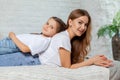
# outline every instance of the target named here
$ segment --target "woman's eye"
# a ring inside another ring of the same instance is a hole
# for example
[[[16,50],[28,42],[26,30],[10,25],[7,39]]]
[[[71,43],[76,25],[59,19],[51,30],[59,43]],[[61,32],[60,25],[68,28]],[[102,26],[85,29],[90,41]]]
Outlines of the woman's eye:
[[[80,24],[82,24],[82,22],[77,22]]]
[[[85,24],[86,28],[88,25],[89,24]]]

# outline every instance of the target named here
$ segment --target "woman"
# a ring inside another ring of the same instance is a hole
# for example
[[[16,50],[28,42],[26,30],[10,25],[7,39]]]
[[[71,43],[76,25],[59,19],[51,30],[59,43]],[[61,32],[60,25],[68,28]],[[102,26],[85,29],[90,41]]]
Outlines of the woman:
[[[41,64],[53,65],[57,66],[61,66],[67,68],[77,68],[85,66],[95,65],[105,67],[109,67],[110,69],[110,80],[120,80],[119,73],[120,75],[120,68],[119,70],[120,63],[116,61],[117,62],[113,62],[105,57],[104,55],[97,55],[89,59],[85,60],[84,60],[90,49],[91,31],[91,19],[88,12],[86,10],[80,9],[75,9],[77,10],[73,10],[70,14],[67,21],[67,27],[68,27],[66,31],[61,32],[52,37],[52,39],[50,45],[46,51],[44,53],[40,54],[39,53],[39,57]],[[114,65],[113,66],[113,67],[110,66]]]
[[[85,61],[84,60],[85,56],[87,55],[90,48],[91,31],[91,19],[87,11],[81,9],[77,9],[77,10],[72,11],[68,18],[67,25],[67,30],[57,34],[58,35],[53,36],[52,40],[51,41],[50,45],[47,50],[43,53],[39,55],[39,58],[42,64],[51,64],[61,66],[68,68],[78,68],[83,66],[87,66],[95,64],[96,65],[107,67],[111,66],[111,60],[109,60],[103,55],[98,55],[92,58]]]

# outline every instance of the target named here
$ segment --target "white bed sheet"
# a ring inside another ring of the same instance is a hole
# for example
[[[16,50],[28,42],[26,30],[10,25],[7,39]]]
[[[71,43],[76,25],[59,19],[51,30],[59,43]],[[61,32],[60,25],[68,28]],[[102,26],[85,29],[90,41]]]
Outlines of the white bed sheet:
[[[40,66],[22,66],[6,67],[0,67],[0,80],[109,80],[109,69],[101,67],[96,66],[92,65],[94,66],[89,66],[83,67],[76,69],[69,69],[61,67],[57,67],[42,65],[38,65]]]

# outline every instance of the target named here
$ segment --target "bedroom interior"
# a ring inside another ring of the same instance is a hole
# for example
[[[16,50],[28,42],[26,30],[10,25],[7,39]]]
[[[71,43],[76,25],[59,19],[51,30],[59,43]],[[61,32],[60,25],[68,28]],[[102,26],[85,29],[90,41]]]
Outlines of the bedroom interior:
[[[93,25],[92,31],[92,35],[91,50],[88,56],[88,57],[92,57],[94,55],[99,54],[103,54],[107,56],[108,58],[113,59],[113,56],[111,46],[111,41],[109,37],[105,37],[98,39],[97,34],[98,29],[103,25],[109,23],[113,22],[111,21],[114,15],[120,8],[120,0],[34,0],[0,0],[0,39],[4,38],[4,37],[8,36],[8,33],[12,31],[16,33],[16,34],[27,33],[41,32],[41,27],[43,24],[49,17],[54,16],[60,17],[62,20],[66,22],[67,20],[68,15],[73,9],[80,8],[88,10],[92,18],[92,27]],[[106,68],[95,66],[87,67],[89,66],[78,68],[80,69],[68,69],[50,66],[43,65],[41,66],[37,65],[39,66],[22,66],[0,67],[0,80],[14,80],[18,79],[27,80],[25,79],[34,80],[109,80],[109,70]],[[74,72],[74,76],[73,74]]]

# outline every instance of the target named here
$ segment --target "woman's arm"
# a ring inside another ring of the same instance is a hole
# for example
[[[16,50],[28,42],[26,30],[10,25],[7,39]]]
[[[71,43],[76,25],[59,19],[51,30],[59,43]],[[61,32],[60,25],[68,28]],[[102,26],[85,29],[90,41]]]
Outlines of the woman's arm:
[[[72,64],[71,65],[71,61],[70,52],[64,49],[65,48],[61,48],[59,49],[61,64],[62,66],[68,68],[77,68],[85,66],[94,65],[100,66],[107,67],[111,66],[111,60],[108,60],[104,55],[100,55],[94,56],[94,57],[84,61],[80,63]]]
[[[25,53],[30,52],[30,51],[29,47],[24,44],[16,37],[15,33],[11,32],[10,31],[9,36],[11,39],[17,46],[21,51]]]

